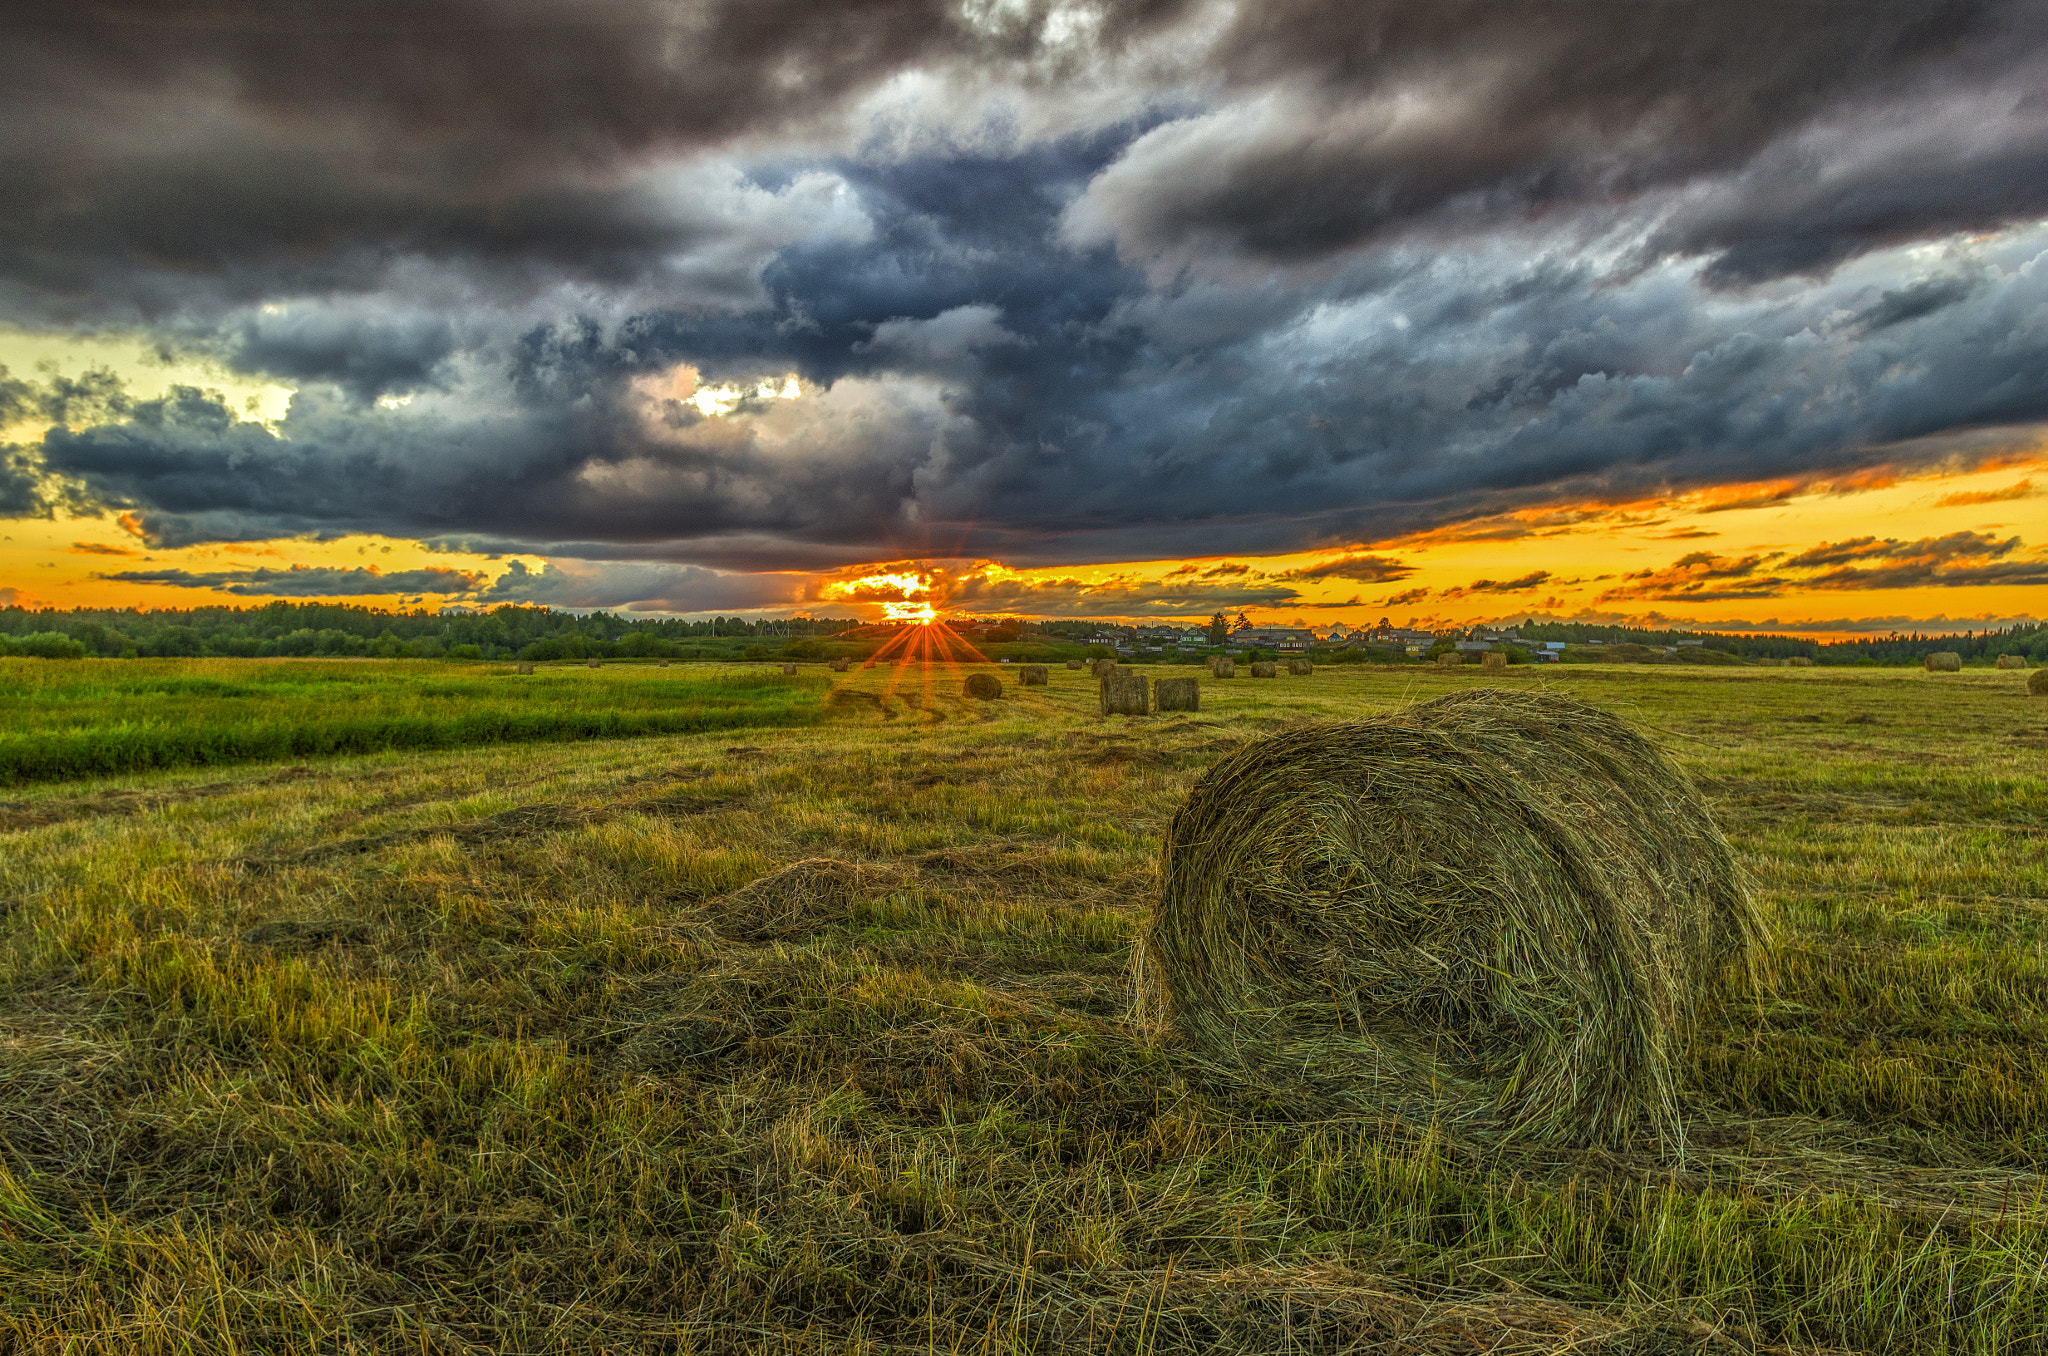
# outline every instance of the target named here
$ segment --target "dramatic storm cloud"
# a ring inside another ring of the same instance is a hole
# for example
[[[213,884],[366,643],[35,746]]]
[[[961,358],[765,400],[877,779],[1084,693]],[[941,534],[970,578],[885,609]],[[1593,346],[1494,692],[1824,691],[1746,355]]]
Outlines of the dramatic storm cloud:
[[[493,600],[695,611],[807,602],[801,573],[902,556],[1041,566],[1347,548],[1290,576],[1113,583],[962,576],[962,606],[1134,614],[1290,604],[1308,584],[1395,585],[1414,571],[1377,544],[1522,512],[1963,460],[1971,431],[2026,428],[2048,414],[2048,10],[2015,0],[1860,5],[1454,0],[1085,3],[1080,0],[865,0],[861,3],[454,0],[263,4],[13,4],[0,21],[0,320],[22,331],[132,334],[176,357],[295,391],[284,417],[267,420],[200,386],[154,394],[18,371],[1,383],[0,516],[123,511],[152,546],[369,533],[549,559],[490,582],[403,585]],[[2031,555],[1934,543],[1821,565],[1693,558],[1616,583],[1617,599],[1765,597],[1788,579],[1826,590],[2040,579]],[[256,594],[372,592],[355,578],[171,570],[104,577]],[[1473,580],[1447,596],[1528,594],[1557,582],[1546,569]]]

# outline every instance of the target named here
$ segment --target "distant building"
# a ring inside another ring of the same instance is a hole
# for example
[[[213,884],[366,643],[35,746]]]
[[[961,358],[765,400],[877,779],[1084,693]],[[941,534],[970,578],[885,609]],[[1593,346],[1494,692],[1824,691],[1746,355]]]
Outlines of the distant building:
[[[1272,649],[1280,652],[1304,653],[1317,643],[1313,631],[1306,628],[1242,628],[1231,635],[1230,644],[1250,648]]]

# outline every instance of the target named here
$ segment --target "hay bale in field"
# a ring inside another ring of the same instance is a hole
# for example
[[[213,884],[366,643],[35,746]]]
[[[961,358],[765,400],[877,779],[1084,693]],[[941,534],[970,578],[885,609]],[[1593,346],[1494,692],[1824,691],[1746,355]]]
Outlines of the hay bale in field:
[[[1958,672],[1961,668],[1961,656],[1954,652],[1932,652],[1925,656],[1924,669],[1928,672]]]
[[[1095,677],[1099,678],[1117,667],[1117,660],[1113,658],[1097,658],[1092,665],[1092,672]]]
[[[1784,664],[1788,667],[1811,667],[1813,663],[1811,657],[1801,656],[1795,656],[1785,659]]]
[[[1319,1113],[1346,1109],[1444,1123],[1481,1135],[1612,1143],[1647,1132],[1674,1146],[1681,1131],[1677,1086],[1698,1000],[1725,964],[1756,957],[1762,929],[1732,853],[1685,774],[1623,721],[1562,695],[1488,687],[1458,692],[1371,720],[1304,727],[1250,745],[1214,765],[1170,820],[1161,854],[1160,889],[1135,956],[1139,1020],[1205,1062]]]
[[[844,658],[840,658],[829,661],[829,667],[832,672],[848,672],[850,665],[850,661]]]
[[[588,667],[592,669],[596,669],[601,667],[601,660],[592,658],[588,662]]]
[[[1026,664],[1019,668],[1019,682],[1021,686],[1048,685],[1049,671],[1047,666]]]
[[[1258,678],[1269,678],[1276,677],[1278,673],[1278,668],[1276,663],[1268,661],[1256,661],[1251,664],[1251,676]]]
[[[781,666],[782,675],[789,676],[794,676],[798,670],[797,665],[792,663],[786,663]]]
[[[517,672],[521,675],[532,675],[535,671],[535,667],[533,663],[529,662],[522,662],[518,665]]]
[[[1149,713],[1149,688],[1144,674],[1133,669],[1123,669],[1113,665],[1101,673],[1099,680],[1101,709],[1102,715],[1145,715]]]
[[[1219,657],[1213,661],[1212,668],[1213,676],[1220,679],[1226,679],[1235,677],[1235,663],[1231,659]]]
[[[1462,666],[1465,662],[1465,655],[1461,652],[1453,650],[1445,652],[1438,657],[1437,662],[1439,666],[1445,667]]]
[[[1175,711],[1195,712],[1199,710],[1199,681],[1192,677],[1159,679],[1154,686],[1155,709],[1160,713]]]
[[[2031,695],[2038,696],[2048,696],[2048,665],[2034,669],[2030,674],[2028,681],[2028,690]]]
[[[1481,658],[1482,669],[1489,671],[1504,670],[1507,666],[1508,661],[1506,653],[1489,651],[1484,653]]]
[[[1003,686],[999,678],[989,673],[977,672],[968,675],[963,683],[963,695],[983,700],[992,700],[1002,697]]]
[[[2027,666],[2027,661],[2023,656],[2011,654],[2003,654],[1996,657],[1995,668],[2002,670],[2024,670]]]
[[[1084,668],[1083,660],[1071,659],[1065,662],[1068,670],[1078,670]]]
[[[1313,672],[1313,664],[1310,659],[1298,658],[1290,658],[1287,662],[1287,672],[1292,676],[1311,676]]]
[[[707,907],[719,932],[742,941],[799,935],[845,914],[860,898],[897,887],[905,877],[901,869],[823,858],[805,859],[760,878],[711,902]]]

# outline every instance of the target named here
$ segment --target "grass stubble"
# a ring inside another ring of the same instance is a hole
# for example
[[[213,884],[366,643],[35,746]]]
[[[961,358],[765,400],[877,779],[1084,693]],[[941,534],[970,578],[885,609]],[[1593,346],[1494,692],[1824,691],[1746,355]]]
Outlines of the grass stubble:
[[[1605,669],[1485,678],[1470,672],[1342,671],[1206,690],[1200,715],[1102,719],[1085,672],[985,703],[961,698],[959,673],[875,669],[839,677],[818,726],[369,756],[38,787],[10,807],[0,887],[0,1350],[85,1352],[610,1351],[1312,1351],[2041,1350],[2048,1345],[2048,997],[2042,941],[2048,894],[2048,727],[2014,675]],[[1703,995],[1682,1080],[1688,1154],[1484,1144],[1392,1118],[1320,1114],[1222,1079],[1131,1025],[1128,973],[1167,820],[1199,773],[1249,740],[1315,720],[1364,716],[1484,681],[1550,686],[1636,721],[1700,786],[1753,881],[1771,931],[1768,987],[1736,975]]]

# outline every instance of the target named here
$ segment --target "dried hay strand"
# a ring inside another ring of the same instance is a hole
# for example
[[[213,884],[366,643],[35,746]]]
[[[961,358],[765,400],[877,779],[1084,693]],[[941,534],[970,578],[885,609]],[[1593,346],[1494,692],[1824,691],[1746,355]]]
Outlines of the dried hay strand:
[[[1506,653],[1489,651],[1483,654],[1481,660],[1482,668],[1489,671],[1496,670],[1504,670],[1509,662]]]
[[[532,675],[535,671],[535,667],[533,663],[529,662],[521,662],[517,668],[518,675]]]
[[[1925,656],[1924,669],[1928,672],[1958,672],[1961,668],[1961,656],[1955,652],[1932,652]]]
[[[1459,651],[1453,650],[1445,652],[1438,657],[1437,662],[1439,666],[1445,667],[1460,666],[1465,663],[1465,655]]]
[[[1139,1022],[1204,1063],[1321,1113],[1346,1110],[1442,1123],[1478,1136],[1610,1144],[1648,1133],[1672,1149],[1682,1144],[1678,1084],[1698,1000],[1725,965],[1758,957],[1763,928],[1731,851],[1685,774],[1623,721],[1569,697],[1478,687],[1365,721],[1302,727],[1247,746],[1211,768],[1172,817],[1161,852],[1160,889],[1134,958]]]
[[[1290,658],[1287,662],[1287,671],[1290,676],[1313,676],[1313,664],[1311,660],[1304,658]]]
[[[1084,667],[1083,661],[1076,659],[1071,659],[1065,662],[1068,670],[1079,670]]]
[[[1162,714],[1171,711],[1199,712],[1199,681],[1192,677],[1159,679],[1154,687],[1155,709]]]
[[[902,869],[826,858],[805,859],[760,878],[709,903],[708,908],[720,933],[739,940],[758,940],[799,935],[845,915],[862,898],[899,887],[905,878]]]
[[[1113,658],[1097,658],[1092,665],[1092,672],[1095,677],[1100,678],[1105,674],[1117,667],[1117,661]]]
[[[1235,676],[1235,662],[1227,658],[1218,658],[1213,662],[1212,672],[1214,677],[1221,679],[1227,679]]]
[[[1101,713],[1105,716],[1116,714],[1127,715],[1149,715],[1149,687],[1144,674],[1135,670],[1122,669],[1112,665],[1099,678],[1100,688]]]
[[[2002,670],[2024,670],[2027,666],[2027,661],[2023,656],[2012,654],[2000,654],[1995,661],[1995,668]]]
[[[1256,678],[1272,678],[1277,676],[1278,668],[1276,663],[1267,661],[1257,661],[1251,664],[1251,675]]]
[[[2028,690],[2031,695],[2038,696],[2048,696],[2048,667],[2041,667],[2033,670],[2030,674],[2028,680]]]
[[[1002,695],[1003,687],[1000,679],[993,674],[978,672],[967,675],[963,683],[963,695],[983,700],[999,699]]]
[[[1022,665],[1019,670],[1019,686],[1043,686],[1048,684],[1049,672],[1047,665]]]

